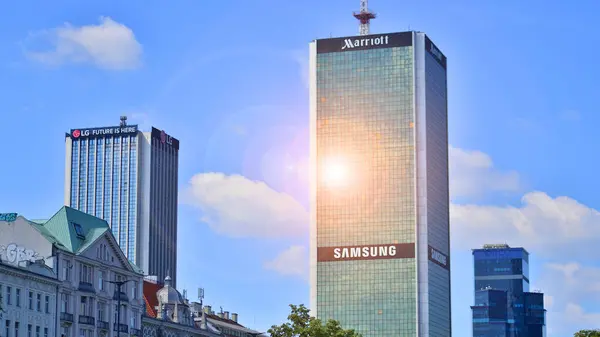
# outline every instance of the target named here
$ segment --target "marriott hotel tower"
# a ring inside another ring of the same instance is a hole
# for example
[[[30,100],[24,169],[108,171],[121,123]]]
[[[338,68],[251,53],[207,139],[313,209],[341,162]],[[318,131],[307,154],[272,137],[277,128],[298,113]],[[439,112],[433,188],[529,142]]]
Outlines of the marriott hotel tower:
[[[314,40],[310,45],[310,93],[311,203],[310,224],[311,311],[319,318],[339,320],[344,327],[355,329],[365,337],[447,337],[451,335],[447,98],[446,57],[423,32],[406,32]]]
[[[145,274],[157,276],[159,280],[164,280],[169,272],[175,287],[177,266],[177,227],[178,161],[179,141],[164,132],[153,127],[150,132],[141,132],[136,125],[128,125],[125,117],[121,117],[121,124],[117,126],[73,129],[65,135],[66,154],[65,171],[65,205],[106,220],[111,227],[112,232],[122,250],[130,261],[140,267]]]

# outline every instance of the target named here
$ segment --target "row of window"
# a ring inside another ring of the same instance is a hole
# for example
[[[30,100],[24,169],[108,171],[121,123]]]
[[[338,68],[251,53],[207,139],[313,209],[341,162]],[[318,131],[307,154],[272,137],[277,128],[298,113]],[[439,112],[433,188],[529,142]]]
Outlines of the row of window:
[[[18,337],[23,335],[20,332],[20,321],[14,321],[14,326],[10,320],[6,320],[5,325],[5,332],[4,336],[9,337]],[[34,333],[34,326],[31,324],[27,324],[27,337],[42,337],[42,328],[39,326],[35,326],[35,336]],[[49,330],[47,327],[43,327],[43,337],[49,337]]]
[[[43,295],[30,290],[27,296],[27,309],[40,312],[50,313],[50,295]],[[21,288],[14,287],[10,286],[6,286],[3,298],[4,302],[3,305],[10,306],[22,307],[22,297],[23,293]],[[0,285],[0,293],[2,293],[2,285]]]
[[[94,280],[94,267],[80,262],[79,267],[79,282],[83,282],[92,285],[96,284],[97,288],[96,289],[100,291],[108,291],[106,284],[108,282],[107,277],[107,271],[101,270],[97,270],[97,276]],[[72,265],[69,260],[63,260],[62,267],[62,281],[71,281],[71,273]],[[138,299],[138,283],[132,282],[129,288],[130,292],[130,299]],[[125,276],[117,274],[114,274],[115,281],[125,280]],[[127,293],[128,287],[126,283],[122,287],[122,292]],[[99,249],[98,253],[100,253]]]

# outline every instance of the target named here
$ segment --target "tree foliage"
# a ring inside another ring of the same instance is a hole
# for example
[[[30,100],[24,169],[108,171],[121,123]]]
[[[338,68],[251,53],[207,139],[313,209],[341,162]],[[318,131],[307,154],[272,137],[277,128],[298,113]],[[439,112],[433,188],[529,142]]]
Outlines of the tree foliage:
[[[596,329],[594,330],[582,330],[574,334],[574,337],[600,337],[600,330]]]
[[[346,330],[341,327],[338,321],[330,320],[324,324],[321,320],[310,316],[308,308],[301,304],[300,306],[290,305],[291,311],[287,322],[281,325],[273,325],[267,332],[273,337],[363,337],[353,330]]]

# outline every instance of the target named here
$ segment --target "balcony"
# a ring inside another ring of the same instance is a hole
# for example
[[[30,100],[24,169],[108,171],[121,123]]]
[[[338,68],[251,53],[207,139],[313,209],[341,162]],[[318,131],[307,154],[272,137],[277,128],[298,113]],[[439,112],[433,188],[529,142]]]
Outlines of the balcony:
[[[80,315],[79,316],[79,324],[91,325],[94,326],[95,324],[95,318],[90,316]]]
[[[60,315],[60,320],[63,322],[73,323],[73,314],[65,312],[61,312]]]
[[[125,324],[120,324],[114,323],[114,331],[118,331],[120,333],[128,333],[128,329],[129,327]]]
[[[142,331],[141,329],[131,328],[130,329],[130,336],[141,337],[142,337]]]
[[[78,290],[83,292],[90,293],[96,293],[95,289],[92,283],[80,281],[79,283]]]
[[[105,330],[109,330],[109,323],[107,322],[101,321],[97,321],[97,327],[100,329]]]

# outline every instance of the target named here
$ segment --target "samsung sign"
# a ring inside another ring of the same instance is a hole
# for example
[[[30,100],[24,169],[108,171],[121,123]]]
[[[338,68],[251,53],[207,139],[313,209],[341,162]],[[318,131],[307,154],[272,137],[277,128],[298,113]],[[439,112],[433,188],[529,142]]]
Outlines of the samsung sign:
[[[414,258],[415,255],[413,243],[407,243],[403,244],[392,244],[376,245],[354,246],[326,247],[318,247],[317,260],[320,262],[335,261],[358,260],[392,259],[405,258]]]
[[[77,129],[71,129],[70,136],[74,139],[88,138],[109,136],[122,135],[132,135],[137,134],[138,129],[136,125],[130,125],[126,126],[122,126],[106,127],[99,128]]]
[[[429,260],[442,267],[448,270],[449,270],[450,266],[450,264],[449,257],[445,254],[434,248],[430,246],[428,247],[429,253]]]
[[[402,33],[394,33],[378,35],[373,35],[354,37],[348,37],[327,39],[317,40],[317,53],[343,52],[348,51],[373,49],[410,46],[412,45],[412,32],[404,32]]]

